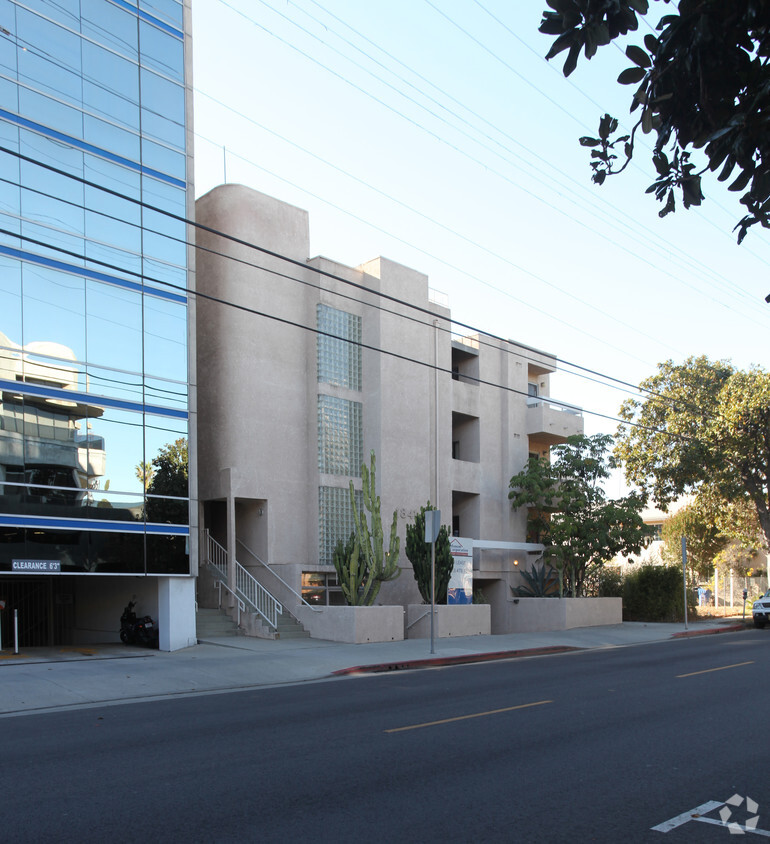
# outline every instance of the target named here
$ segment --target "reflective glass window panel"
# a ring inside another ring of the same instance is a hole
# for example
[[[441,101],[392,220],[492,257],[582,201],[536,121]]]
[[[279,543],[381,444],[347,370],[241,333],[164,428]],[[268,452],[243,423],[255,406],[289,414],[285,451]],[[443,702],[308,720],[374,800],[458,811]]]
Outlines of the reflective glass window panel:
[[[45,16],[76,30],[80,28],[80,0],[23,0],[24,5],[39,12]]]
[[[127,129],[120,128],[114,124],[87,114],[83,116],[84,130],[84,139],[90,143],[115,154],[138,162],[140,154],[140,140],[137,134]]]
[[[113,87],[107,80],[101,81],[99,77],[82,80],[82,86],[84,107],[90,110],[95,111],[118,123],[139,130],[139,120],[138,89],[130,94],[122,93]]]
[[[23,86],[19,86],[19,109],[20,113],[38,123],[70,136],[77,138],[83,138],[83,115],[81,110],[71,105]]]
[[[137,52],[137,20],[135,15],[117,5],[101,0],[81,0],[82,32],[91,38],[114,49],[123,54],[136,58]]]
[[[2,65],[2,50],[0,50],[0,74],[4,75],[0,77],[0,102],[5,110],[15,112],[19,112],[19,88],[13,80],[5,78],[5,74],[12,77],[16,75],[6,67]],[[2,39],[0,39],[0,44],[2,43]]]
[[[145,574],[145,557],[144,534],[140,533],[106,532],[93,532],[84,533],[83,537],[87,552],[87,562],[88,570],[95,574],[110,574],[114,573]]]
[[[51,353],[61,357],[85,361],[85,280],[79,277],[32,264],[24,264],[22,271],[22,285],[24,306],[23,315],[23,346],[32,342],[50,344],[60,344],[65,349],[57,349]]]
[[[17,50],[14,38],[5,36],[0,38],[0,72],[14,78],[17,72]],[[9,0],[0,0],[0,18],[5,29],[12,33],[16,33],[16,6]],[[12,110],[16,110],[13,106],[13,100],[4,100],[6,107]]]
[[[142,181],[142,197],[144,201],[153,205],[168,213],[160,215],[166,222],[156,219],[156,214],[146,209],[147,214],[144,219],[151,221],[149,228],[174,235],[178,237],[184,237],[184,234],[180,235],[168,214],[172,214],[184,219],[186,215],[186,194],[185,189],[172,185],[149,176],[143,176]]]
[[[60,251],[52,250],[47,253],[55,260],[70,264],[83,265],[81,261],[75,256],[83,254],[84,249],[83,234],[84,236],[83,212],[77,204],[50,196],[41,191],[23,188],[21,192],[21,213],[24,219],[22,233],[31,238],[69,251],[75,254],[65,255]],[[21,245],[22,249],[39,254],[47,254],[41,243],[26,242]]]
[[[62,99],[74,105],[81,105],[83,98],[83,83],[79,64],[75,67],[69,67],[59,60],[54,53],[47,51],[40,51],[36,45],[30,44],[18,52],[18,77],[20,81],[51,95]]]
[[[24,484],[24,415],[23,400],[19,395],[9,391],[4,391],[0,403],[0,414],[2,418],[0,426],[0,509],[7,513],[17,513],[21,511],[25,489]],[[3,363],[6,371],[13,366],[13,353],[3,349]]]
[[[141,80],[141,103],[142,107],[172,120],[180,124],[184,123],[184,110],[185,104],[184,89],[182,85],[164,78],[143,67],[140,72]]]
[[[94,392],[114,395],[106,386],[108,379],[137,381],[139,375],[132,377],[107,372],[98,375],[96,369],[99,365],[140,374],[142,367],[143,349],[141,296],[131,291],[94,281],[87,281],[86,306],[87,322],[86,326],[87,354],[91,376],[91,388]],[[141,400],[141,387],[133,389],[132,400]],[[121,386],[119,395],[128,399],[128,392]],[[101,382],[105,384],[104,388],[97,386]]]
[[[144,460],[143,437],[143,417],[141,413],[117,410],[109,408],[101,410],[95,397],[91,411],[95,416],[81,421],[79,435],[97,439],[98,444],[103,446],[104,458],[102,475],[95,471],[89,478],[89,484],[114,492],[141,493],[144,488],[141,469]],[[95,470],[101,468],[94,465]]]
[[[143,220],[144,227],[143,246],[143,253],[146,258],[158,259],[162,263],[174,264],[181,267],[186,265],[187,246],[185,241],[186,227],[185,223],[174,219],[168,216],[145,209]]]
[[[139,26],[140,32],[141,63],[177,80],[183,81],[183,70],[184,62],[183,41],[177,37],[149,23],[140,20]]]
[[[160,406],[186,412],[188,408],[188,391],[186,382],[174,381],[145,377],[145,401],[148,406]],[[184,435],[186,431],[186,420],[181,420],[178,424],[176,420],[164,418],[157,426],[165,430],[179,431],[179,435]],[[156,424],[156,420],[152,420],[152,424]]]
[[[321,486],[319,490],[319,563],[323,565],[332,565],[334,548],[339,540],[346,542],[355,528],[354,517],[348,488]],[[362,508],[362,492],[357,490],[354,494],[357,510]]]
[[[143,135],[167,143],[183,151],[185,144],[185,129],[183,124],[170,120],[164,115],[142,107],[141,114]]]
[[[143,522],[144,516],[144,495],[140,493],[131,494],[124,492],[114,492],[95,486],[86,491],[87,505],[87,511],[84,515],[90,518],[135,523]],[[93,441],[87,445],[92,451],[98,451],[101,443]]]
[[[138,405],[142,404],[142,379],[140,374],[136,372],[128,372],[109,367],[100,367],[94,364],[87,364],[87,379],[89,391],[96,396],[104,396]]]
[[[26,530],[26,556],[30,559],[39,559],[58,560],[61,564],[61,571],[71,573],[89,572],[87,549],[88,541],[88,535],[81,531],[52,531],[35,528]]]
[[[92,43],[84,40],[82,45],[83,53],[83,74],[88,79],[101,81],[114,95],[126,98],[131,102],[137,102],[139,93],[139,75],[137,65],[131,61]]]
[[[21,277],[21,264],[14,259],[0,255],[0,336],[0,345],[20,345],[22,336]],[[8,352],[3,351],[0,366],[1,377],[8,380],[15,380],[16,363],[8,363]]]
[[[56,77],[65,69],[79,73],[81,69],[81,37],[61,26],[21,7],[17,7],[16,32],[21,46],[25,48],[18,56],[20,73],[25,76],[29,75],[27,57],[41,57],[44,61],[29,63],[37,66],[36,77],[41,81],[51,80],[52,84],[57,84]]]
[[[86,179],[111,190],[135,199],[140,199],[140,176],[136,171],[94,155],[84,154],[84,171]],[[111,196],[102,191],[105,197]]]
[[[188,545],[187,536],[170,536],[146,534],[147,562],[147,574],[189,574],[190,569],[187,549]]]
[[[69,265],[82,266],[84,262],[79,256],[83,255],[85,247],[82,236],[72,234],[55,225],[38,224],[25,219],[22,223],[21,233],[24,237],[21,248],[39,255],[47,256],[56,261],[63,261]]]
[[[317,326],[319,330],[317,341],[317,364],[319,381],[355,390],[361,390],[361,346],[361,317],[319,303],[317,307]]]
[[[24,559],[30,557],[26,552],[26,533],[24,529],[16,527],[0,527],[0,571],[12,571],[12,559]],[[6,641],[5,636],[3,641]]]
[[[142,151],[142,163],[148,167],[181,180],[185,179],[185,166],[186,160],[183,153],[144,138],[141,145]]]
[[[184,304],[171,302],[151,296],[144,296],[144,324],[145,370],[148,375],[180,381],[187,381],[187,310]]]
[[[183,5],[177,0],[139,0],[139,8],[160,19],[171,24],[181,30],[183,26]]]
[[[179,524],[187,524],[189,519],[187,496],[189,495],[188,470],[188,441],[186,435],[179,431],[163,431],[151,426],[159,420],[148,417],[148,426],[146,430],[146,463],[150,464],[147,487],[147,520],[153,522]]]
[[[321,473],[359,477],[363,456],[362,403],[326,395],[318,395],[318,437],[319,469]]]
[[[72,148],[30,131],[22,129],[20,133],[20,151],[34,160],[47,164],[80,178],[84,176],[84,154],[79,150]],[[21,161],[21,180],[22,184],[38,192],[38,195],[51,197],[82,205],[84,193],[83,183],[28,161]],[[68,211],[70,218],[73,212]]]
[[[145,258],[144,269],[145,283],[150,287],[154,287],[171,292],[177,295],[184,296],[187,288],[187,274],[184,268],[175,265],[171,265],[161,261]]]
[[[122,276],[135,283],[141,283],[141,237],[139,227],[132,226],[99,213],[86,211],[86,232],[85,255],[94,262],[92,269],[111,275]]]

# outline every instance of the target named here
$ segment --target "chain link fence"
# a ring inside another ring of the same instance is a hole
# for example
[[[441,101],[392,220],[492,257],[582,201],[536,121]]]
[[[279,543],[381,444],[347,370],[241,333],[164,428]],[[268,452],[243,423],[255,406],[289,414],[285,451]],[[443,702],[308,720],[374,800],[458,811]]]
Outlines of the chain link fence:
[[[743,576],[735,574],[718,574],[709,581],[701,581],[698,587],[698,595],[697,606],[706,611],[709,607],[718,613],[724,612],[726,614],[743,612],[743,589],[747,591],[746,607],[749,614],[752,602],[762,596],[768,590],[768,579],[766,575],[760,576]]]

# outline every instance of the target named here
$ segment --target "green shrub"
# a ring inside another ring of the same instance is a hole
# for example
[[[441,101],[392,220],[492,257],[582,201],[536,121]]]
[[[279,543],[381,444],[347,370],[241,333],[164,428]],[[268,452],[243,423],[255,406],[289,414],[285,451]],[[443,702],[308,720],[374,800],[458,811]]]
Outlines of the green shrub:
[[[626,576],[623,586],[623,617],[625,621],[675,622],[684,620],[682,570],[676,566],[665,566],[643,565]],[[687,589],[688,610],[694,608],[695,600],[692,589]]]
[[[559,597],[559,581],[557,572],[543,561],[540,567],[534,564],[531,571],[521,570],[520,575],[524,581],[524,585],[516,587],[511,586],[511,590],[514,596],[519,597]]]

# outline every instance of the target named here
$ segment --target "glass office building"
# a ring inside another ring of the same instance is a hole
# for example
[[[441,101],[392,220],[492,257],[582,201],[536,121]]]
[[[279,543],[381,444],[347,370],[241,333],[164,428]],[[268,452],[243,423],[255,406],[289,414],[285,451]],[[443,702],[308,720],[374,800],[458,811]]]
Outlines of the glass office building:
[[[116,631],[122,605],[136,593],[141,611],[160,614],[162,635],[174,622],[172,610],[192,598],[194,587],[171,580],[192,580],[194,553],[194,457],[192,453],[194,409],[190,391],[194,317],[190,301],[192,253],[187,223],[192,205],[189,4],[174,0],[0,0],[0,599],[23,610],[28,645],[99,639]],[[0,612],[6,642],[10,617]]]

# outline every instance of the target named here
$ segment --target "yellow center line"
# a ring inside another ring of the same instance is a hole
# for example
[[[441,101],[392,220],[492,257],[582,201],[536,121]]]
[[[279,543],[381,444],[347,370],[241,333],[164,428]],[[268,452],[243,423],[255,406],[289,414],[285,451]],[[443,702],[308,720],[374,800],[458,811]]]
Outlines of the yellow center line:
[[[754,661],[747,661],[739,663],[698,671],[680,675],[677,675],[677,678],[684,678],[717,671],[753,664]]]
[[[546,704],[554,702],[551,700],[543,700],[535,702],[513,706],[482,712],[465,715],[439,720],[384,730],[385,733],[394,733],[445,724],[458,721],[487,716]]]

